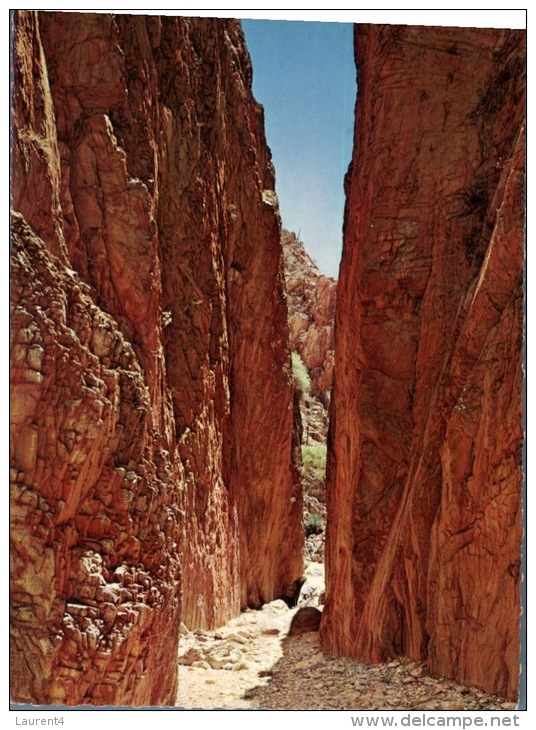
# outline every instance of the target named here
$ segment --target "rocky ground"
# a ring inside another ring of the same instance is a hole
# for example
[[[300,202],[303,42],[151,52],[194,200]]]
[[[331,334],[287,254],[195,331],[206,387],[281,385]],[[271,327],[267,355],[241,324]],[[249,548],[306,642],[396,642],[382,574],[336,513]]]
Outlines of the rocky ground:
[[[425,665],[406,658],[400,658],[388,663],[372,666],[363,664],[344,658],[330,658],[320,650],[318,632],[311,632],[295,637],[288,637],[283,640],[283,656],[273,668],[270,681],[247,692],[246,697],[265,709],[386,710],[486,710],[514,709],[516,705],[499,698],[490,696],[474,688],[469,688],[450,680],[435,679],[427,675]]]
[[[344,658],[328,657],[320,648],[318,630],[295,635],[288,635],[292,620],[301,606],[318,606],[324,586],[324,564],[319,562],[310,562],[306,570],[306,581],[302,587],[298,607],[290,608],[280,599],[264,606],[261,610],[248,610],[216,631],[190,631],[182,626],[179,659],[179,691],[176,704],[184,708],[267,709],[395,710],[514,710],[514,704],[453,681],[430,677],[424,664],[405,658],[398,658],[388,663],[370,666]],[[308,537],[306,556],[322,554],[320,535]]]

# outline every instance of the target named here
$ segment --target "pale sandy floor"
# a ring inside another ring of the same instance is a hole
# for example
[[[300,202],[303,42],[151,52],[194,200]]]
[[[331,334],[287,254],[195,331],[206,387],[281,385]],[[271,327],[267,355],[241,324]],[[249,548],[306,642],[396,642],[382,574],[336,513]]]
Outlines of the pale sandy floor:
[[[179,690],[176,704],[183,707],[224,708],[251,708],[260,707],[258,699],[248,699],[244,697],[247,691],[267,683],[270,676],[265,676],[283,656],[282,641],[288,630],[292,617],[297,609],[290,609],[281,601],[276,601],[259,611],[248,611],[215,632],[198,632],[181,636],[180,655],[184,655],[193,647],[201,654],[192,666],[179,665]],[[222,666],[219,670],[212,667]]]
[[[514,704],[450,680],[432,678],[427,673],[426,666],[413,660],[399,658],[391,662],[373,666],[361,664],[346,658],[330,658],[320,649],[318,632],[310,632],[300,636],[286,637],[291,621],[297,609],[289,609],[283,601],[275,601],[258,611],[247,611],[217,631],[191,633],[184,628],[180,643],[179,662],[188,662],[179,666],[179,689],[176,705],[187,708],[227,708],[385,710],[407,709],[412,710],[507,710],[516,708]]]

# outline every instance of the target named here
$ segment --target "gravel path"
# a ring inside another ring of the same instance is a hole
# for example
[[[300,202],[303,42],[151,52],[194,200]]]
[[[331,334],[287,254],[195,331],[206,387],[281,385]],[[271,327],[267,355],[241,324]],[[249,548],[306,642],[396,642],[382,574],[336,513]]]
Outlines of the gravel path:
[[[289,609],[283,601],[278,600],[268,604],[258,611],[248,610],[217,631],[202,631],[190,632],[182,625],[179,658],[179,689],[176,705],[187,708],[237,708],[363,710],[513,710],[515,704],[449,680],[432,678],[427,673],[426,666],[413,660],[400,658],[388,663],[370,666],[345,658],[331,658],[320,650],[318,632],[314,631],[295,636],[287,636],[291,621],[298,609]],[[308,569],[310,579],[305,604],[316,605],[321,588],[323,565],[311,564]]]
[[[257,701],[261,707],[269,709],[384,710],[499,710],[514,709],[516,705],[499,698],[489,696],[479,690],[469,688],[452,681],[431,678],[426,672],[425,666],[413,660],[401,658],[386,664],[370,666],[344,658],[332,658],[325,655],[319,648],[318,631],[295,637],[289,637],[284,640],[283,657],[274,668],[271,680],[268,684],[249,691],[247,697]]]

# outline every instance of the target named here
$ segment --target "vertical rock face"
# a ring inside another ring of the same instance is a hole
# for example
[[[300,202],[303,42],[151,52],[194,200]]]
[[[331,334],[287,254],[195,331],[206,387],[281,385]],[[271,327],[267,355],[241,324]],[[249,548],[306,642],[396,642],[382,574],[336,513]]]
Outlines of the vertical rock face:
[[[11,460],[12,697],[16,701],[40,703],[173,704],[176,692],[176,659],[179,622],[208,627],[223,623],[243,605],[255,605],[283,594],[302,571],[301,497],[299,492],[278,214],[273,205],[273,172],[264,138],[262,112],[251,95],[251,69],[239,24],[234,21],[18,11],[14,16],[12,321]]]
[[[327,593],[322,633],[329,650],[374,662],[401,653],[428,660],[431,670],[512,698],[516,697],[519,665],[520,565],[522,302],[524,191],[525,35],[520,31],[364,26],[357,26],[355,39],[359,89],[353,162],[347,178],[345,237],[336,316],[336,357],[328,477]]]

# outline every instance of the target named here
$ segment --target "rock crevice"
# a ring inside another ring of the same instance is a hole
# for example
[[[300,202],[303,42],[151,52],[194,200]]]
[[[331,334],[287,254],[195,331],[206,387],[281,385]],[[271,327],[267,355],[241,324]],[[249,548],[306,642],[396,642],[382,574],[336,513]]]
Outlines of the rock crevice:
[[[176,701],[179,628],[213,630],[247,608],[294,596],[302,582],[303,552],[299,395],[293,385],[290,346],[299,352],[312,376],[312,391],[326,406],[333,376],[327,486],[326,595],[320,638],[326,652],[374,663],[404,655],[430,671],[516,701],[518,684],[520,589],[525,115],[525,34],[519,31],[358,25],[354,31],[359,85],[353,160],[346,179],[345,236],[333,332],[336,282],[318,274],[292,234],[283,233],[289,261],[309,273],[307,282],[287,271],[291,297],[286,299],[280,226],[274,172],[264,134],[263,111],[252,96],[252,67],[238,20],[18,11],[13,16],[13,113],[11,300],[11,690],[13,701],[40,704],[170,705]],[[323,443],[324,421],[310,438]]]

